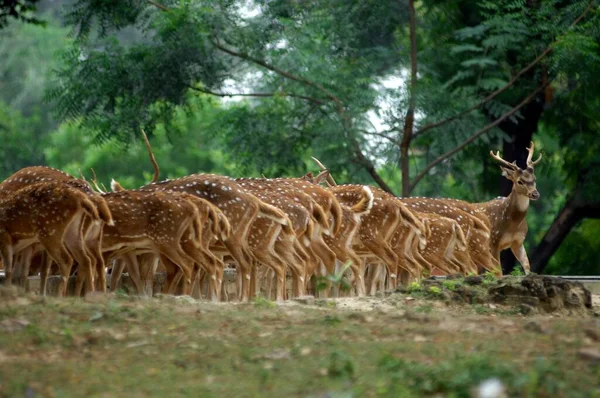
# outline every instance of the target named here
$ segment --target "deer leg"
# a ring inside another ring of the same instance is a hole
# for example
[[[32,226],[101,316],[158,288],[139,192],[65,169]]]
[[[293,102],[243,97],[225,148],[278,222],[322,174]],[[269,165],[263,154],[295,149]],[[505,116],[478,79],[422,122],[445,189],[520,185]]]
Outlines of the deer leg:
[[[9,234],[0,232],[0,258],[4,266],[6,279],[5,278],[5,283],[9,286],[12,282],[12,278],[14,262],[14,257],[13,259],[14,252],[14,248],[12,244],[12,240]]]
[[[249,282],[251,277],[252,259],[244,249],[244,245],[243,241],[239,240],[237,236],[232,236],[224,243],[230,254],[233,257],[237,264],[238,298],[241,301],[249,301]]]
[[[522,241],[516,242],[511,245],[511,250],[514,255],[520,263],[526,275],[530,273],[530,265],[528,257]]]
[[[140,272],[140,267],[137,256],[133,250],[123,255],[124,262],[125,262],[128,274],[130,278],[136,289],[137,294],[141,296],[144,294],[144,288],[141,277]]]
[[[110,289],[111,293],[116,291],[124,269],[126,265],[125,260],[121,257],[118,258],[113,260],[112,259],[113,263],[111,273],[111,278]]]
[[[194,265],[194,261],[191,257],[190,259],[178,244],[177,247],[173,247],[173,245],[161,245],[160,250],[161,254],[166,257],[179,267],[183,274],[183,282],[186,289],[190,287],[191,281],[192,273]],[[184,289],[184,294],[190,293]]]
[[[46,296],[47,290],[47,284],[48,276],[51,266],[52,262],[52,258],[48,254],[45,250],[42,255],[42,264],[40,272],[40,296]]]
[[[65,245],[78,265],[78,270],[77,281],[75,291],[75,296],[80,296],[82,292],[82,280],[85,280],[85,292],[90,292],[94,290],[94,267],[90,258],[87,254],[84,243],[83,232],[82,233],[83,216],[79,214],[68,226],[63,239]]]
[[[387,269],[390,280],[390,284],[392,288],[396,288],[396,279],[398,264],[398,257],[391,248],[387,242],[383,241],[376,242],[372,241],[367,241],[362,243],[375,255],[384,262]]]
[[[61,277],[57,292],[57,296],[61,297],[65,296],[67,292],[68,280],[71,272],[73,260],[66,248],[62,245],[56,245],[54,241],[46,242],[41,238],[40,242],[54,262],[56,262],[59,268],[59,272]]]

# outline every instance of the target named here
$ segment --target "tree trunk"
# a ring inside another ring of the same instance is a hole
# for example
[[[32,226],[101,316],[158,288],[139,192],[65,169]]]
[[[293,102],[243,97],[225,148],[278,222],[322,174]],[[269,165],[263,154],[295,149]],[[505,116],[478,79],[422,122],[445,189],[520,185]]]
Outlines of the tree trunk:
[[[544,109],[544,99],[543,95],[538,95],[537,98],[522,108],[521,114],[522,118],[518,118],[516,123],[508,119],[499,125],[500,129],[510,137],[503,142],[502,157],[510,162],[516,160],[519,167],[525,168],[528,154],[527,150],[534,134],[537,130],[537,126]],[[514,255],[508,250],[501,253],[501,260],[503,273],[509,273],[514,269],[516,262]],[[500,177],[500,196],[508,196],[512,189],[512,182],[504,177]]]
[[[551,257],[559,247],[570,231],[579,221],[585,218],[600,218],[600,202],[587,202],[582,199],[581,185],[579,186],[571,198],[565,204],[558,214],[553,223],[540,243],[533,252],[530,257],[531,263],[531,270],[539,274],[543,272]]]
[[[404,123],[402,142],[400,146],[400,162],[402,181],[402,197],[410,196],[411,186],[409,160],[409,149],[412,138],[414,125],[415,101],[417,77],[417,54],[416,31],[416,17],[415,13],[414,0],[409,0],[409,28],[411,48],[411,75],[409,97],[409,104]]]

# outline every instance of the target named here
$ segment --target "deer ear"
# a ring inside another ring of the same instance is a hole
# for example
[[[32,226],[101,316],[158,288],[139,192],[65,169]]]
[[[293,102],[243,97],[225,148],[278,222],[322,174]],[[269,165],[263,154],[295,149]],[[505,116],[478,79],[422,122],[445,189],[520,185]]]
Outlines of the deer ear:
[[[510,180],[513,180],[515,176],[515,174],[514,170],[513,170],[500,166],[500,168],[502,172],[502,176],[503,176]]]
[[[323,170],[315,177],[314,181],[316,184],[320,184],[328,179],[329,175],[330,175],[329,170]]]
[[[314,178],[314,177],[312,173],[313,172],[309,172],[307,173],[301,177],[301,179],[309,182],[313,182]]]

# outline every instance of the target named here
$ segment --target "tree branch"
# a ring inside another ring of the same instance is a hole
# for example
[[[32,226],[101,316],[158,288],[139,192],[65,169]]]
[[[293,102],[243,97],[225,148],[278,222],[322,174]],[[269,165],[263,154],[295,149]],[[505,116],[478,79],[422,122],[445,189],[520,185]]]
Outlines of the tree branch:
[[[417,80],[417,54],[416,31],[416,20],[414,0],[408,0],[409,10],[409,29],[411,56],[411,75],[409,97],[409,104],[404,122],[402,140],[400,144],[400,162],[402,182],[402,196],[409,196],[411,190],[409,154],[409,149],[413,136],[416,88]]]
[[[387,140],[391,143],[397,146],[400,146],[401,142],[402,141],[393,138],[389,136],[384,133],[375,132],[363,130],[359,130],[362,134],[368,135],[375,136],[383,138]]]
[[[278,74],[286,78],[312,87],[320,91],[331,100],[337,103],[342,104],[341,100],[320,84],[308,80],[304,78],[283,70],[270,64],[263,60],[254,57],[248,54],[236,51],[222,45],[217,41],[213,41],[213,45],[219,50],[232,56],[240,58],[261,66]]]
[[[422,127],[415,132],[414,137],[419,136],[429,130],[455,120],[472,111],[479,108],[499,95],[514,85],[517,80],[530,70],[537,64],[547,55],[551,52],[553,45],[557,42],[554,42],[529,64],[518,72],[508,83],[490,94],[478,103],[450,117],[441,120],[437,122],[431,123]],[[568,29],[570,29],[580,22],[592,8],[595,2],[596,1],[592,0],[580,16],[572,22]]]
[[[387,192],[395,196],[396,196],[393,190],[389,186],[382,178],[377,172],[374,165],[363,153],[358,142],[354,139],[350,139],[351,143],[353,147],[353,151],[356,158],[356,162],[362,166],[382,189]]]
[[[323,105],[326,103],[324,101],[312,97],[283,92],[261,93],[225,93],[215,92],[207,89],[194,86],[188,85],[189,88],[203,93],[215,96],[222,97],[231,97],[235,96],[250,97],[268,97],[281,96],[301,99],[309,101],[314,103],[318,105]]]
[[[425,175],[426,176],[428,172],[438,164],[456,154],[469,144],[476,140],[476,139],[501,123],[514,114],[521,108],[532,100],[538,94],[545,89],[545,88],[551,81],[547,81],[535,90],[516,106],[491,123],[476,132],[460,144],[451,150],[443,154],[427,165],[414,179],[410,187],[411,192]]]
[[[167,7],[155,1],[151,0],[147,0],[147,4],[148,3],[158,8],[162,11],[163,11],[167,12],[171,10]]]

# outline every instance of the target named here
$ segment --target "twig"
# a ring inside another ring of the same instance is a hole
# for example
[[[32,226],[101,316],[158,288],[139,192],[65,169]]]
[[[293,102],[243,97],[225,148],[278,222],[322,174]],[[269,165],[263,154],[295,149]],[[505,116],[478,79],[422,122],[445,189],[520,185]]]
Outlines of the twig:
[[[544,57],[550,53],[553,47],[554,42],[529,64],[518,72],[508,83],[490,94],[481,101],[465,110],[454,115],[441,120],[437,122],[431,123],[422,127],[414,133],[414,137],[420,136],[420,135],[429,130],[457,119],[466,114],[474,110],[479,108],[499,95],[514,85],[516,81],[541,61]],[[570,29],[579,23],[592,8],[595,2],[596,1],[590,1],[590,2],[582,14],[567,28]]]
[[[476,140],[479,137],[498,125],[518,111],[521,108],[528,103],[539,93],[545,89],[545,87],[551,82],[546,82],[535,90],[516,106],[491,123],[476,132],[460,144],[451,150],[441,155],[425,167],[413,180],[410,187],[411,192],[420,181],[433,167],[457,153],[469,144]]]
[[[151,181],[151,183],[158,181],[160,170],[154,155],[150,144],[147,136],[144,130],[145,129],[141,129],[142,134],[148,153],[149,156],[154,169],[154,175]]]

